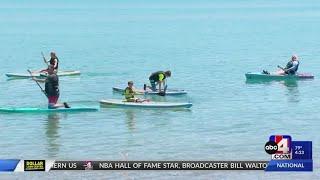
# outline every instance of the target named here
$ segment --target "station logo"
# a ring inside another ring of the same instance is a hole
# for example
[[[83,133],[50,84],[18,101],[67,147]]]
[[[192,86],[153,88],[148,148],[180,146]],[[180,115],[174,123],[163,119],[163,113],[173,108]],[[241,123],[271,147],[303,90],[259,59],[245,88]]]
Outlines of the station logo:
[[[271,135],[268,142],[265,144],[264,148],[267,153],[271,155],[271,161],[269,161],[268,165],[265,171],[313,171],[312,148],[312,141],[293,141],[290,135]]]
[[[287,135],[271,135],[268,142],[265,145],[265,150],[267,153],[272,155],[271,158],[277,160],[287,160],[292,159],[292,148],[291,143],[292,145],[292,140],[291,136]]]

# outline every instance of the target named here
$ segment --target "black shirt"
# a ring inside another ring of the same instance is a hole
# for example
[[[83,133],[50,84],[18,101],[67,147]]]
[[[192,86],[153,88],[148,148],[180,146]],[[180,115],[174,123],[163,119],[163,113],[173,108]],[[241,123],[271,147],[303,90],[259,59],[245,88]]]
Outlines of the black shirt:
[[[162,79],[163,81],[166,77],[163,71],[157,71],[159,72],[152,73],[149,78],[149,80],[152,80],[156,82],[160,81],[159,76],[161,74],[162,74],[164,78]]]
[[[59,80],[57,75],[55,74],[50,74],[52,75],[48,75],[46,80],[45,83],[45,91],[48,97],[49,96],[59,96]]]

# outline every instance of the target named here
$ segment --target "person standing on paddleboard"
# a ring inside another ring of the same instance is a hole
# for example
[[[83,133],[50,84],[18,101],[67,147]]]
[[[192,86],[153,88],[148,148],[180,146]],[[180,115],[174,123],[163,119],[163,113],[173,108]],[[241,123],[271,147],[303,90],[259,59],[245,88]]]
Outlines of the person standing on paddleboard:
[[[277,72],[279,75],[295,75],[298,70],[299,66],[298,56],[297,55],[293,55],[291,58],[291,59],[287,64],[285,68],[283,68],[279,66],[277,66],[281,69]]]
[[[148,99],[144,99],[136,98],[135,95],[138,94],[143,94],[140,92],[136,91],[134,87],[132,86],[134,85],[133,81],[129,81],[128,84],[129,85],[125,88],[124,93],[125,98],[127,102],[146,102],[144,101],[149,102],[150,100]]]
[[[50,59],[48,62],[47,60],[43,54],[42,52],[42,54],[44,62],[49,66],[49,65],[53,66],[54,70],[57,74],[59,66],[59,60],[55,52],[51,52],[50,55]],[[43,69],[45,70],[41,70],[40,72],[46,72],[49,70],[47,69]]]
[[[33,77],[32,79],[38,82],[42,82],[45,83],[45,88],[44,92],[48,99],[48,107],[49,109],[53,109],[61,107],[70,108],[70,107],[65,101],[63,104],[59,104],[58,101],[60,93],[59,88],[59,79],[55,71],[54,66],[50,65],[49,65],[47,70],[48,74],[49,75],[45,78],[47,79],[37,79]]]
[[[164,90],[166,86],[165,81],[167,78],[171,77],[171,71],[169,70],[167,71],[159,71],[155,72],[150,75],[149,79],[151,86],[151,90],[153,91],[157,91],[157,87],[156,87],[158,84],[158,89],[159,93],[161,93],[161,89],[163,84]]]

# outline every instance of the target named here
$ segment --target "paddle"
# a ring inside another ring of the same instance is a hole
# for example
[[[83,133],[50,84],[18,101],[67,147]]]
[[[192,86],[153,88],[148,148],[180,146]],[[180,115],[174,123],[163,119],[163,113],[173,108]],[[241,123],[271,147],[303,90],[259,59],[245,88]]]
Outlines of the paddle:
[[[281,68],[284,72],[285,70],[285,68],[284,68],[279,65],[277,66],[280,70]]]
[[[163,91],[158,94],[161,96],[165,96],[166,94],[167,86],[166,84]]]
[[[45,91],[41,86],[34,78],[32,72],[28,69],[27,71],[29,72],[32,78],[32,80],[34,80],[39,87],[46,97],[48,97]]]
[[[41,54],[45,63],[48,65],[48,63],[42,51]]]
[[[157,95],[161,96],[165,96],[166,94],[167,86],[167,82],[166,84],[163,91],[159,92],[159,94]]]

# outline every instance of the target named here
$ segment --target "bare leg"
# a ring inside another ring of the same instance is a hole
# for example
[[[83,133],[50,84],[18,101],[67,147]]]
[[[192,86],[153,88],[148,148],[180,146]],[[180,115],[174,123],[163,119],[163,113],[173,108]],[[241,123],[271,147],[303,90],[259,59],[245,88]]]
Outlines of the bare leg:
[[[149,102],[151,101],[148,99],[136,99],[137,104],[138,103]]]
[[[286,73],[282,70],[281,69],[277,71],[276,74],[281,75],[286,75]]]
[[[148,91],[148,92],[152,91],[152,87],[150,86],[146,86],[146,89],[143,91]]]

